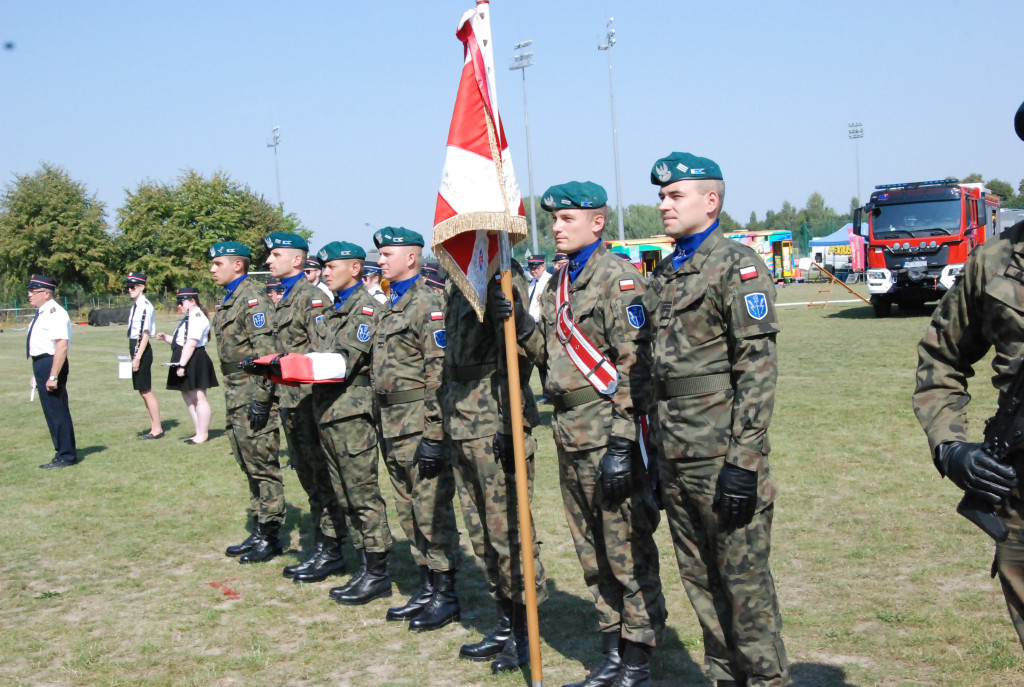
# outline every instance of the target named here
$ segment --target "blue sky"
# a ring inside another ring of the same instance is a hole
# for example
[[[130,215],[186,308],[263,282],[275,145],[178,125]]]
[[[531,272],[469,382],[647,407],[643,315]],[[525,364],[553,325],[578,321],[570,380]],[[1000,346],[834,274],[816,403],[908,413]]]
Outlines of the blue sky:
[[[834,3],[733,1],[729,3],[493,0],[491,13],[500,107],[523,194],[528,189],[521,73],[508,70],[515,42],[532,38],[535,64],[526,73],[535,192],[574,178],[602,183],[616,203],[607,54],[596,49],[611,15],[618,40],[612,52],[624,204],[656,202],[648,174],[653,160],[675,149],[712,157],[722,166],[728,186],[725,208],[740,222],[789,201],[800,208],[816,190],[837,210],[845,209],[856,192],[855,143],[848,138],[847,123],[861,121],[866,134],[859,144],[861,198],[875,185],[978,172],[1016,185],[1024,175],[1024,145],[1012,132],[1012,116],[1024,97],[1020,43],[1024,3],[1014,0],[970,4],[940,1]],[[147,2],[4,0],[0,5],[0,41],[16,44],[0,54],[0,182],[33,171],[44,161],[62,166],[106,203],[111,223],[128,190],[145,180],[171,181],[189,167],[207,175],[219,169],[276,203],[274,153],[267,145],[273,126],[280,126],[279,162],[282,200],[314,233],[314,247],[335,239],[371,244],[367,225],[403,225],[429,235],[463,52],[453,32],[471,0],[398,0],[391,2]]]

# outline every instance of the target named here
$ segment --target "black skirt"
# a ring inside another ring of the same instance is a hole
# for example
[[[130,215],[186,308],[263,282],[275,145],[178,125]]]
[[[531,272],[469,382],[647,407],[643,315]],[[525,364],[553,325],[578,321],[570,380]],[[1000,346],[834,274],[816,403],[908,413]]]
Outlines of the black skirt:
[[[167,390],[188,391],[199,389],[206,389],[219,386],[213,364],[204,347],[197,347],[185,367],[185,373],[182,377],[177,375],[178,365],[168,368]],[[179,346],[172,346],[172,363],[179,361],[183,348]]]

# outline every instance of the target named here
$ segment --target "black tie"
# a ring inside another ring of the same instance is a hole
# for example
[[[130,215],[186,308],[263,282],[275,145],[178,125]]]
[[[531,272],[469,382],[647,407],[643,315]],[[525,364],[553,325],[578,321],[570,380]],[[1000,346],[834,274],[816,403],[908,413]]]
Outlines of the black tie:
[[[28,332],[28,336],[26,342],[26,357],[29,358],[31,357],[30,352],[30,344],[32,331],[38,317],[38,311],[30,325]]]
[[[132,308],[130,312],[129,321],[128,338],[131,339],[131,331],[133,323],[134,317],[134,313],[136,309],[136,303]]]

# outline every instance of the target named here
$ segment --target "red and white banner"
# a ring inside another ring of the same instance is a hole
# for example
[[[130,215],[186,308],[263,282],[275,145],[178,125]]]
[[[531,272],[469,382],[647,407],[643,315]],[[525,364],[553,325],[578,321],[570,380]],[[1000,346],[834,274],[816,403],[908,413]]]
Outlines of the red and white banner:
[[[484,310],[484,296],[489,278],[496,272],[498,260],[498,241],[496,232],[508,232],[510,246],[525,238],[527,231],[525,212],[498,109],[491,40],[488,0],[478,0],[476,7],[462,15],[456,35],[464,44],[464,63],[448,138],[446,159],[435,211],[432,248],[453,281],[466,296],[482,321]]]
[[[281,356],[278,362],[281,372],[280,377],[269,373],[269,366],[277,358],[277,354],[271,354],[255,359],[255,363],[268,366],[268,372],[267,376],[271,381],[291,386],[297,386],[304,383],[340,383],[345,381],[346,365],[343,355],[335,353],[314,353],[305,354],[289,353]]]

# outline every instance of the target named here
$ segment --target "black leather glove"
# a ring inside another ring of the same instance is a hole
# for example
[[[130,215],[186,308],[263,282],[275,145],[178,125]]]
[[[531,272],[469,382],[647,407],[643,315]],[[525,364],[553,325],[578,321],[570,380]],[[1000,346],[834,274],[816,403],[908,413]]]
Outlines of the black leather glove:
[[[605,500],[613,505],[618,504],[625,500],[632,493],[632,459],[635,445],[634,441],[621,437],[613,436],[609,438],[607,450],[602,458],[597,472],[595,476],[599,479]]]
[[[723,527],[727,530],[741,528],[750,523],[756,510],[758,476],[757,472],[740,468],[730,463],[725,463],[718,476],[712,510],[718,513]]]
[[[252,357],[249,357],[237,363],[236,362],[236,367],[248,374],[259,375],[263,373],[261,365],[257,365]]]
[[[419,479],[431,479],[437,476],[441,473],[444,464],[443,449],[443,441],[422,438],[415,453],[413,463],[419,465]]]
[[[953,441],[941,444],[937,449],[936,465],[942,475],[947,477],[969,495],[982,499],[994,505],[999,504],[1018,483],[1016,473],[1013,467],[1001,464],[994,459],[982,448],[982,444]]]
[[[513,290],[515,304],[509,301],[500,289],[492,288],[489,292],[489,299],[488,306],[496,320],[503,322],[514,315],[517,340],[521,340],[527,337],[535,329],[535,320],[525,309],[517,289]]]
[[[268,424],[272,401],[261,401],[254,399],[249,406],[247,416],[250,430],[254,432],[262,431]]]
[[[282,376],[280,361],[282,357],[287,354],[279,354],[268,364],[268,374],[277,378],[281,380]]]
[[[505,473],[515,473],[513,439],[511,435],[499,432],[494,435],[492,443],[493,450],[496,460],[501,464],[502,468]]]

